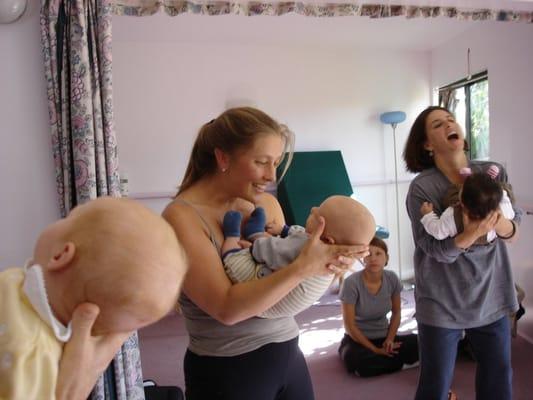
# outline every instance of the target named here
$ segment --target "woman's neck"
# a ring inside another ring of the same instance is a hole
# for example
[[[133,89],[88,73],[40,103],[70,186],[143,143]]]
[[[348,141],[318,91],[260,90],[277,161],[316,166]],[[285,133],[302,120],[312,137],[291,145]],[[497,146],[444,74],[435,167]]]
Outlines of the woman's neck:
[[[383,274],[383,269],[380,270],[375,272],[370,271],[366,269],[363,272],[364,281],[370,284],[376,284],[381,283]]]
[[[462,178],[460,172],[461,168],[468,167],[468,160],[464,152],[441,158],[439,157],[435,157],[435,164],[438,169],[446,176],[451,183],[458,184],[462,183]]]
[[[184,199],[196,205],[219,209],[223,209],[230,208],[232,204],[236,201],[235,197],[228,196],[223,185],[219,181],[216,177],[211,177],[202,179],[194,184],[179,195]]]

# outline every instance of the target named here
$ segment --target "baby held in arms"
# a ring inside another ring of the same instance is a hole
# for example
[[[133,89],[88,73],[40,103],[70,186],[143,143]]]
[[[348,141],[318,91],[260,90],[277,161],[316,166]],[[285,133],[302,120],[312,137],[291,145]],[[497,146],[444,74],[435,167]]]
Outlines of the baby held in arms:
[[[269,227],[267,234],[265,230],[265,211],[260,207],[256,208],[242,229],[242,237],[253,244],[250,248],[241,248],[241,214],[236,211],[229,211],[224,215],[223,227],[225,238],[222,248],[222,257],[227,275],[235,283],[261,278],[276,271],[294,260],[319,223],[319,218],[324,217],[326,224],[321,240],[326,243],[348,245],[368,245],[375,234],[376,226],[373,216],[365,206],[350,197],[338,195],[328,197],[319,206],[312,208],[304,227],[299,226]],[[304,280],[276,304],[258,316],[265,318],[276,318],[295,315],[307,308],[320,298],[331,283],[334,277],[325,266],[324,275],[311,277]]]
[[[491,165],[486,172],[480,172],[472,173],[470,168],[463,168],[460,173],[464,178],[463,184],[459,186],[455,185],[451,187],[444,202],[448,206],[439,217],[433,210],[433,205],[428,202],[422,203],[420,211],[423,216],[421,222],[427,232],[434,237],[439,240],[454,236],[463,231],[463,213],[472,221],[481,221],[491,212],[500,212],[503,217],[510,220],[514,218],[514,212],[511,200],[512,193],[508,185],[504,188],[502,183],[497,180],[500,171],[496,165]],[[486,244],[492,242],[497,236],[495,230],[491,230],[485,236],[478,239],[475,244]]]
[[[133,200],[101,197],[73,209],[68,216],[49,225],[40,235],[34,248],[33,258],[22,268],[11,268],[0,272],[0,354],[2,362],[0,366],[0,399],[55,399],[58,374],[64,345],[71,337],[71,321],[75,310],[80,304],[91,303],[99,307],[99,313],[92,330],[94,336],[125,333],[124,339],[134,331],[158,320],[167,314],[175,304],[187,266],[184,253],[170,225],[161,217]]]

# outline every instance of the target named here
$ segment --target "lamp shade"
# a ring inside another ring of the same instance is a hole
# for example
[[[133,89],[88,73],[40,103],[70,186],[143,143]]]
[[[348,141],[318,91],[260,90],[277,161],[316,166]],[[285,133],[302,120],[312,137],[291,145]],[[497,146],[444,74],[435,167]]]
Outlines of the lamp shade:
[[[402,122],[406,119],[406,115],[405,112],[401,111],[391,111],[393,112],[388,112],[380,114],[380,121],[385,124],[396,124]]]

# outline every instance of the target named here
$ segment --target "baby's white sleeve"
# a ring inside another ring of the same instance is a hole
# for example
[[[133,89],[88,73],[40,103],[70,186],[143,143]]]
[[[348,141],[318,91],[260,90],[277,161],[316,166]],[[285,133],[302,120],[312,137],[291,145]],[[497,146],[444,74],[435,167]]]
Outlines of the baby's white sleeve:
[[[503,215],[506,219],[513,219],[515,215],[513,207],[510,199],[506,190],[503,190],[503,194],[502,199],[500,203],[500,209]]]
[[[427,233],[439,240],[442,240],[448,237],[454,237],[457,233],[457,228],[455,224],[454,217],[454,210],[452,207],[448,207],[442,214],[439,219],[435,212],[428,213],[422,217],[421,221]]]

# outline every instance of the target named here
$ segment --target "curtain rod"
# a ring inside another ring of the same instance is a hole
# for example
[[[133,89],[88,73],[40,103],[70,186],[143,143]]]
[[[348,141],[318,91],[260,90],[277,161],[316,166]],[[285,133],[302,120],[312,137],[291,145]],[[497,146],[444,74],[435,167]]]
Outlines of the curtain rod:
[[[293,13],[308,17],[337,17],[344,16],[363,17],[374,19],[397,17],[405,17],[406,19],[443,17],[465,21],[489,21],[533,23],[533,4],[529,2],[521,2],[518,9],[516,1],[506,1],[497,6],[488,6],[483,3],[466,5],[458,5],[454,3],[447,6],[440,1],[419,2],[419,5],[408,5],[399,0],[397,4],[374,2],[368,2],[357,0],[334,1],[328,0],[310,1],[306,0],[294,1],[285,1],[267,0],[259,2],[250,0],[232,1],[188,0],[110,0],[114,15],[131,16],[149,16],[164,10],[170,17],[186,13],[211,16],[232,14],[246,16],[266,15],[271,16],[280,16]]]
[[[439,91],[444,90],[452,89],[456,89],[462,87],[466,85],[475,83],[483,80],[488,78],[488,71],[486,70],[472,76],[470,79],[462,79],[441,87],[439,87]]]

